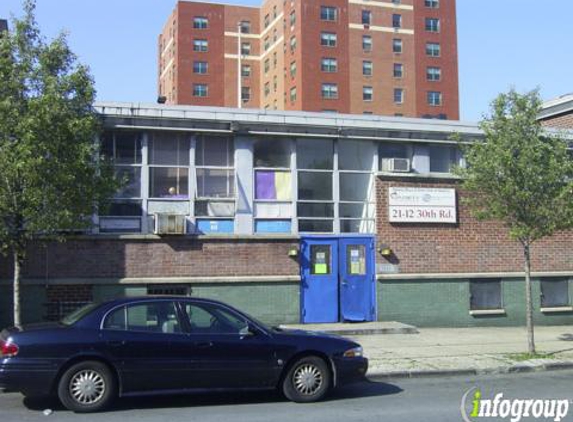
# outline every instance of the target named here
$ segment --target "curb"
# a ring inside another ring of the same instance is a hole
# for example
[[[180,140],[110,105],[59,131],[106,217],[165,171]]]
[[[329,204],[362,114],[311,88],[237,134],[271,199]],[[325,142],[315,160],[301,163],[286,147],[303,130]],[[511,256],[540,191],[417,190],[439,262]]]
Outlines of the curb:
[[[340,335],[343,336],[353,336],[374,335],[397,334],[417,334],[420,332],[414,327],[401,327],[399,328],[391,328],[369,329],[359,329],[355,330],[349,329],[332,329],[322,330],[323,333]]]
[[[367,371],[366,378],[372,381],[381,380],[386,380],[396,378],[412,378],[435,377],[441,377],[471,375],[473,376],[499,374],[524,373],[573,369],[573,361],[556,362],[539,364],[531,363],[529,364],[525,363],[508,366],[504,366],[478,369],[474,368],[462,368],[439,370],[422,370],[400,371]]]

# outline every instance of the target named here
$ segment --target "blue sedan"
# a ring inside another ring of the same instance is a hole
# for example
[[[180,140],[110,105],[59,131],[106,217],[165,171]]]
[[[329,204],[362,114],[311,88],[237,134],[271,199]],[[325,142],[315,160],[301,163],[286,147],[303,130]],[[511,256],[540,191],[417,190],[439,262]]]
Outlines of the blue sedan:
[[[280,389],[288,399],[297,402],[312,402],[322,399],[334,386],[365,378],[368,363],[359,344],[336,336],[268,327],[240,311],[218,301],[195,298],[162,296],[118,299],[110,302],[86,305],[59,322],[4,329],[0,335],[0,391],[20,391],[25,395],[57,395],[65,407],[76,412],[93,412],[106,408],[117,396],[213,389]]]

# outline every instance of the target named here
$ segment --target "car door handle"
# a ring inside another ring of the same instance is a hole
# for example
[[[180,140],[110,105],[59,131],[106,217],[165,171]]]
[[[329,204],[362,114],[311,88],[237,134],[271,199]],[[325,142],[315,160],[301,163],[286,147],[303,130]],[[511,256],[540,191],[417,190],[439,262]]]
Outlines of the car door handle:
[[[211,342],[198,342],[200,343],[195,343],[195,346],[198,348],[208,348],[213,346],[213,343]]]
[[[109,346],[113,347],[117,347],[124,346],[126,343],[126,341],[112,341],[108,342]]]

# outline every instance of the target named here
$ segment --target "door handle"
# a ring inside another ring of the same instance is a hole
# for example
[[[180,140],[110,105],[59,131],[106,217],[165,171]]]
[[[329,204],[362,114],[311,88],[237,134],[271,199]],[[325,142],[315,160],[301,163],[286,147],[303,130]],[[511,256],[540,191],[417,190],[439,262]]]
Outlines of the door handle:
[[[213,342],[198,342],[200,343],[195,343],[195,346],[198,348],[208,348],[213,346]]]
[[[124,341],[112,341],[108,342],[109,346],[114,347],[118,347],[123,346],[128,342]]]

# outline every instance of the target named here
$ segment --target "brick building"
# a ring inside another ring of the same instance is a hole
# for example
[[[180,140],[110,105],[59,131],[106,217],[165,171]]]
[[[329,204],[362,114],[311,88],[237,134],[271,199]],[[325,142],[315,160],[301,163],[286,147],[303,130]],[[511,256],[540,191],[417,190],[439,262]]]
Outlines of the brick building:
[[[7,20],[0,19],[0,33],[1,33],[8,30],[8,24]]]
[[[542,105],[542,109],[539,115],[539,119],[544,126],[552,127],[562,129],[573,129],[573,94],[566,94],[555,99],[547,101]]]
[[[463,160],[451,135],[456,132],[468,143],[482,137],[476,125],[449,121],[372,116],[120,103],[97,104],[106,132],[100,140],[104,154],[114,158],[116,169],[129,182],[116,196],[108,213],[97,217],[93,233],[78,235],[63,243],[36,244],[30,249],[23,273],[23,317],[25,321],[52,318],[84,302],[126,295],[177,293],[218,298],[238,306],[270,324],[335,320],[393,320],[425,326],[521,325],[525,319],[521,247],[509,239],[501,223],[476,221],[465,207],[458,180],[451,173],[452,166]],[[533,246],[535,317],[538,324],[571,324],[573,320],[571,296],[573,269],[572,232],[558,234]],[[0,326],[10,322],[10,260],[0,260]]]
[[[158,48],[158,93],[169,104],[238,107],[278,110],[297,110],[435,118],[459,120],[456,14],[455,0],[404,0],[398,1],[332,0],[325,2],[310,0],[291,1],[265,0],[260,8],[196,2],[178,2],[159,37]]]

